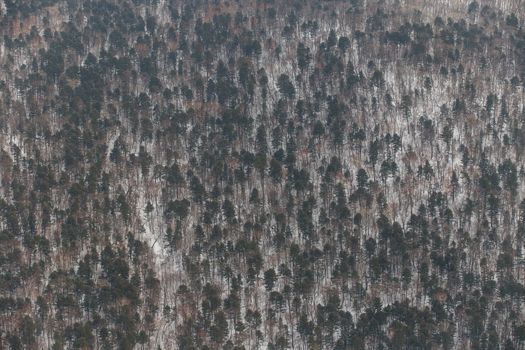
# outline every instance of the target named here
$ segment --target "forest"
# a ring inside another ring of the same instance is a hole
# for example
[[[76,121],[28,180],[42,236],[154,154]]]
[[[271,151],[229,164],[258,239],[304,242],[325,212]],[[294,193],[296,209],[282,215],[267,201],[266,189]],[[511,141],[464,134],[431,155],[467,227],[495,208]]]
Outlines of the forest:
[[[425,349],[521,350],[525,342],[525,0],[0,0],[0,349],[192,350]]]

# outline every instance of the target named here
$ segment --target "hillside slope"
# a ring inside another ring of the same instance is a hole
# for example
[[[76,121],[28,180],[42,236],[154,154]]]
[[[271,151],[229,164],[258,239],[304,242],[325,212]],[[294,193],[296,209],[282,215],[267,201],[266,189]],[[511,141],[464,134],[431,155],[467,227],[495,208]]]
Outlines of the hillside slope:
[[[295,0],[195,1],[170,0],[4,0],[1,7],[0,74],[0,349],[521,349],[525,341],[525,167],[525,2],[521,0],[476,1],[366,0],[334,1]]]

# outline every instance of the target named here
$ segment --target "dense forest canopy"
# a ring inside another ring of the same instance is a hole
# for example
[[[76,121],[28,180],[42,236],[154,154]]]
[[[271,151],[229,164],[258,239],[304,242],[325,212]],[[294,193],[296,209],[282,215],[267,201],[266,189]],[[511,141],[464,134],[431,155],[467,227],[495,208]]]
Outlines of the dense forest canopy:
[[[517,350],[525,347],[525,0],[340,0],[2,0],[0,14],[0,349],[444,349]]]

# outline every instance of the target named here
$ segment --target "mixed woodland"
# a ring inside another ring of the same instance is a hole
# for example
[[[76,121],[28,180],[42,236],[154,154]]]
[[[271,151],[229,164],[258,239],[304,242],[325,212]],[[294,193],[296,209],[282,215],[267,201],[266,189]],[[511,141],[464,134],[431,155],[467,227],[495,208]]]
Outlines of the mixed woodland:
[[[517,350],[525,348],[525,0],[516,0],[60,0],[4,0],[0,2],[0,349],[223,349],[227,350],[272,349],[448,349]]]

